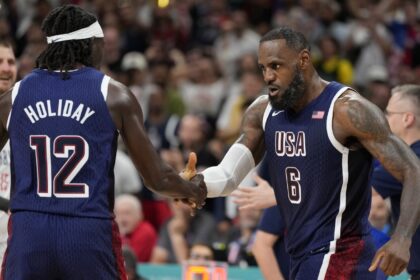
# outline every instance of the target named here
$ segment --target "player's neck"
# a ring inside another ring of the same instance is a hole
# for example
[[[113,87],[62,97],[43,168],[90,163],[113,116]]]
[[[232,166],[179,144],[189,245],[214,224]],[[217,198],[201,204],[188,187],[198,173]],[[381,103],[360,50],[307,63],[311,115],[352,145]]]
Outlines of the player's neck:
[[[304,109],[304,108],[321,94],[327,85],[328,83],[320,78],[316,73],[313,73],[310,78],[306,80],[305,85],[305,92],[300,102],[299,102],[292,108],[294,112],[299,112]]]

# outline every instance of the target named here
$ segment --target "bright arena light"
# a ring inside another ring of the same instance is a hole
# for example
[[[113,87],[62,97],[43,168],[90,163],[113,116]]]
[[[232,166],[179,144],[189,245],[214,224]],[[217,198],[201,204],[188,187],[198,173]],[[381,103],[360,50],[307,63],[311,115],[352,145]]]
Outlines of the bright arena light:
[[[169,4],[170,0],[158,0],[157,3],[159,8],[166,8]]]

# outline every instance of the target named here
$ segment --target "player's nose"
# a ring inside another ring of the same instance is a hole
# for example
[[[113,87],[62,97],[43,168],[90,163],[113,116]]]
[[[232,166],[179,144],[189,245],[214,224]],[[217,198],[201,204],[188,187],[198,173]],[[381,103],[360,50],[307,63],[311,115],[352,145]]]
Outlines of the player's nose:
[[[275,74],[273,70],[271,69],[267,68],[264,74],[264,80],[267,84],[271,84],[275,79]]]

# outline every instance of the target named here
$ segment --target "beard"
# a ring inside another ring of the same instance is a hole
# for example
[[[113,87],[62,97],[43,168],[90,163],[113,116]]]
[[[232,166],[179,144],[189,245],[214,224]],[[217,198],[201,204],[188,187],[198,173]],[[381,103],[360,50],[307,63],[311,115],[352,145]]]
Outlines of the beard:
[[[293,108],[301,99],[304,95],[306,87],[305,87],[303,75],[296,65],[295,73],[293,78],[291,82],[284,92],[279,96],[269,96],[270,103],[272,107],[276,110],[285,110]]]

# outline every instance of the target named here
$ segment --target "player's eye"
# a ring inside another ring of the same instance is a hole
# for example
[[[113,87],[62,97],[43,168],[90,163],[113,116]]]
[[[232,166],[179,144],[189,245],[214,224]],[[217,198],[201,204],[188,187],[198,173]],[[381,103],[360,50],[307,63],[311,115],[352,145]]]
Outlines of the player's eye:
[[[271,66],[272,69],[276,70],[280,69],[281,65],[276,63],[273,63]]]

